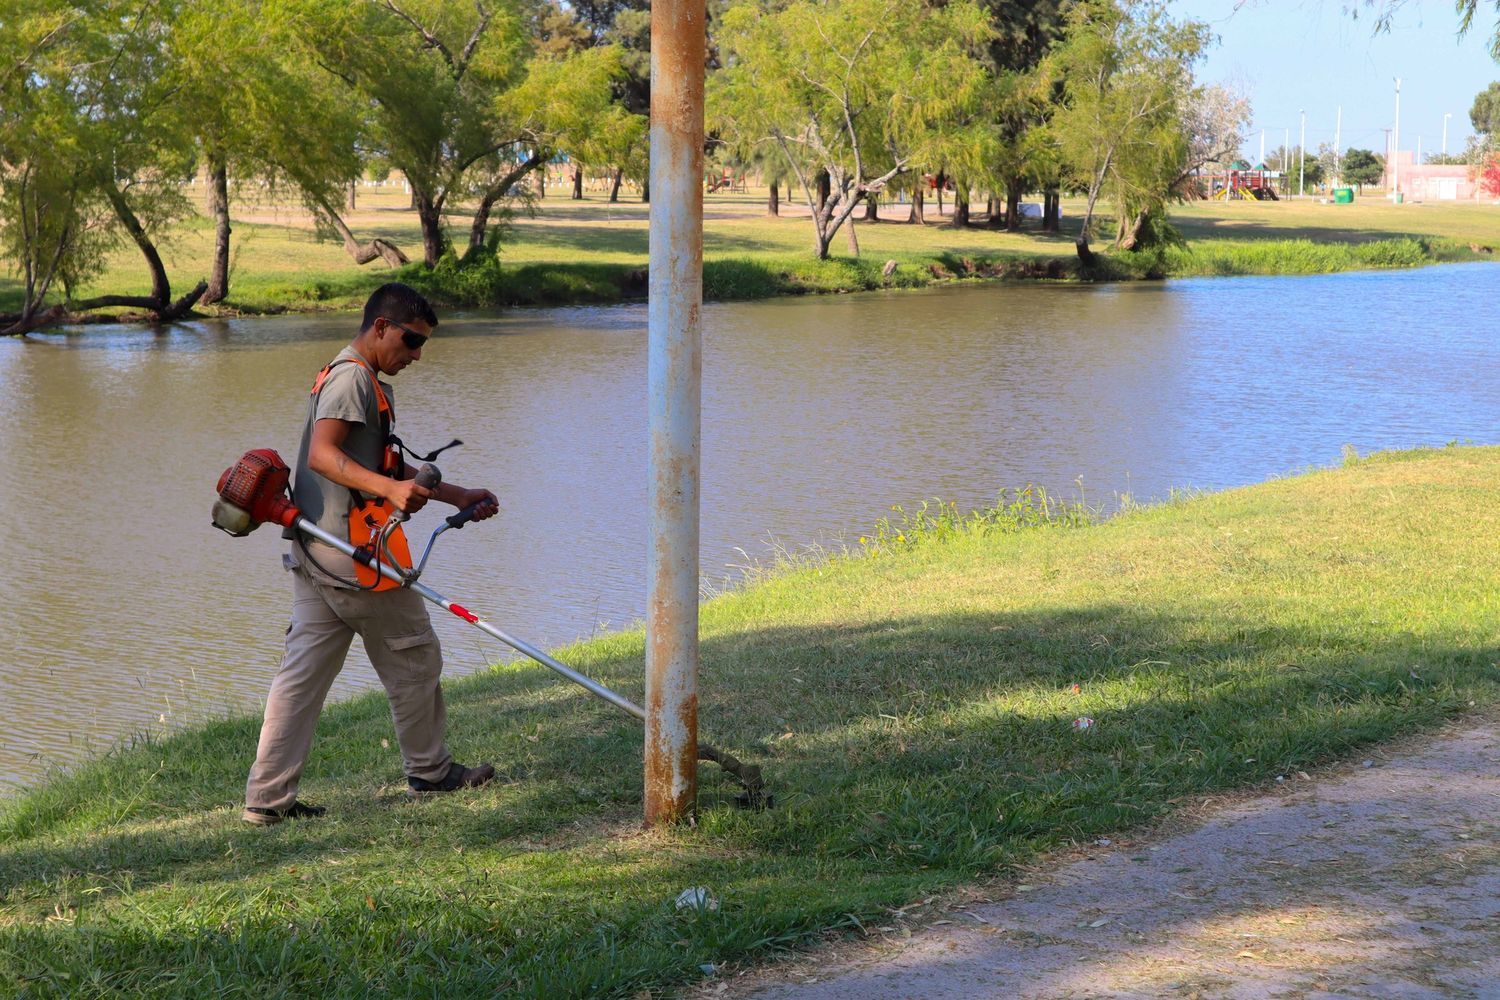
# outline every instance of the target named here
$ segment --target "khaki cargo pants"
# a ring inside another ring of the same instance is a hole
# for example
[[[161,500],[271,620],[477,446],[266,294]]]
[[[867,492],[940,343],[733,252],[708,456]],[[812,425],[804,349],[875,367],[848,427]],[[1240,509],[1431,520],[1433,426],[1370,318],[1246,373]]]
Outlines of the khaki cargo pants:
[[[405,588],[377,592],[362,592],[318,584],[301,569],[293,570],[293,607],[284,656],[268,695],[256,761],[250,772],[246,790],[246,806],[284,810],[295,801],[299,779],[308,756],[317,719],[330,686],[341,669],[354,636],[358,634],[388,696],[406,775],[434,782],[445,777],[453,760],[444,740],[446,713],[439,679],[442,663],[441,648],[422,599]]]

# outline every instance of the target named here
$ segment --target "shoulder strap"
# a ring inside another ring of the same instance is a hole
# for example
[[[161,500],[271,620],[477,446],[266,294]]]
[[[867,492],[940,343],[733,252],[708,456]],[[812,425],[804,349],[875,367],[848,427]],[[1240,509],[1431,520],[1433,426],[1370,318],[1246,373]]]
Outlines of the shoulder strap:
[[[390,404],[378,378],[370,367],[362,359],[352,358],[337,358],[319,371],[311,390],[311,395],[316,396],[320,391],[328,376],[337,365],[348,363],[353,363],[365,369],[370,375],[376,394],[379,414],[383,422],[388,425],[392,420]]]

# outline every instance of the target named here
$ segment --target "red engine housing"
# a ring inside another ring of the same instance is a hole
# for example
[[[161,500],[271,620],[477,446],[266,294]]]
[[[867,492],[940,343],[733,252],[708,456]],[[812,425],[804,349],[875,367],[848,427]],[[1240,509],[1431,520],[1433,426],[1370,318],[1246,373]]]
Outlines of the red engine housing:
[[[243,537],[263,523],[274,523],[288,528],[300,514],[287,495],[291,470],[275,451],[270,449],[254,449],[247,452],[222,474],[218,482],[218,498],[213,507],[213,525],[234,536]]]

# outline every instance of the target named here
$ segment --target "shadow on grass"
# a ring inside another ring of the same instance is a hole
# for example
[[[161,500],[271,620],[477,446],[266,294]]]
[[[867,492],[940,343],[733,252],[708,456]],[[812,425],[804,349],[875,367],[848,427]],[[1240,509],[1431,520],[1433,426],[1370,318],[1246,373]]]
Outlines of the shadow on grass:
[[[1196,792],[1261,781],[1433,721],[1465,704],[1475,687],[1493,688],[1494,649],[1471,649],[1409,634],[1341,633],[1327,622],[1293,629],[1224,613],[1189,621],[1109,605],[1026,614],[905,618],[829,628],[749,630],[705,637],[701,654],[701,737],[763,764],[781,808],[764,814],[733,817],[726,809],[733,785],[704,764],[705,809],[717,841],[736,850],[843,859],[886,871],[982,871],[1063,842],[1146,821]],[[561,847],[590,839],[569,824],[636,813],[640,800],[639,725],[540,668],[509,667],[449,684],[450,736],[456,757],[494,759],[501,781],[476,795],[413,806],[401,801],[399,768],[383,697],[364,697],[326,710],[302,791],[335,806],[336,821],[296,824],[284,844],[305,858],[405,837],[408,822],[424,828],[432,849],[547,836]],[[9,805],[0,819],[0,893],[79,867],[131,872],[136,890],[160,882],[219,878],[226,837],[261,857],[240,875],[287,863],[279,832],[241,830],[234,814],[179,835],[140,825],[171,824],[238,803],[255,744],[257,721],[242,718],[116,753]],[[578,648],[564,660],[640,702],[640,636],[625,636]],[[1096,722],[1081,735],[1069,723],[1084,715]]]

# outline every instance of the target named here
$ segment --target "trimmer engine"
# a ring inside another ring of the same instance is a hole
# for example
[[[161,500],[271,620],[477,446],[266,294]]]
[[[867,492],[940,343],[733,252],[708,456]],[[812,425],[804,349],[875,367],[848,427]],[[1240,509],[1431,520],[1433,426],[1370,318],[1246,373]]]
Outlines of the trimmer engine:
[[[288,528],[301,513],[286,496],[290,478],[290,469],[275,451],[270,449],[254,449],[247,452],[220,476],[217,489],[219,495],[212,508],[212,524],[234,537],[243,537],[263,523],[275,523]]]

